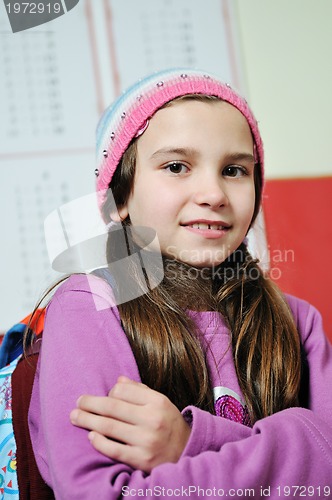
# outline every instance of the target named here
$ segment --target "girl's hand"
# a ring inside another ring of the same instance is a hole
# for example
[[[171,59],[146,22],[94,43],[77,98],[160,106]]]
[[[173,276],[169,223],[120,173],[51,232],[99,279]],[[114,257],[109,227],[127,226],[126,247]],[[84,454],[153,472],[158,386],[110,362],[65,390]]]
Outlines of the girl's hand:
[[[134,468],[149,472],[159,464],[167,462],[177,462],[188,440],[191,430],[178,409],[170,401],[167,397],[143,384],[135,382],[125,377],[119,377],[118,382],[109,393],[108,397],[81,396],[77,402],[78,408],[72,411],[70,415],[71,421],[74,425],[91,430],[88,437],[95,449],[110,458],[129,465]]]

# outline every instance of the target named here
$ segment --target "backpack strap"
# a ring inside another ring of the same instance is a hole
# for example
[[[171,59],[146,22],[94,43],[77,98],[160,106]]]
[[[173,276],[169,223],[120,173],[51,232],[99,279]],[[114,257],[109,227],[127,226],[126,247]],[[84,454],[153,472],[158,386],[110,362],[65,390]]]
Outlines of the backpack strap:
[[[8,491],[13,499],[18,498],[22,500],[54,500],[54,493],[43,480],[39,472],[35,459],[30,438],[28,423],[28,414],[33,385],[41,344],[41,340],[44,323],[45,309],[38,309],[31,321],[31,314],[15,325],[5,334],[0,350],[0,364],[1,372],[5,377],[7,372],[8,395],[11,412],[11,420],[9,424],[11,428],[11,438],[8,434],[8,445],[10,449],[9,454],[0,449],[1,456],[7,454],[3,457],[8,463],[6,467],[6,482],[4,486]],[[24,333],[28,324],[30,328],[30,337],[32,341],[23,354],[23,341]],[[11,472],[14,478],[8,484],[8,480]],[[18,491],[13,496],[15,485]]]
[[[40,474],[37,466],[30,437],[28,422],[28,414],[33,384],[37,366],[41,344],[41,333],[34,341],[32,345],[20,359],[12,376],[12,416],[14,433],[16,441],[17,473],[17,477],[20,500],[55,500],[54,494],[50,487],[45,483]]]

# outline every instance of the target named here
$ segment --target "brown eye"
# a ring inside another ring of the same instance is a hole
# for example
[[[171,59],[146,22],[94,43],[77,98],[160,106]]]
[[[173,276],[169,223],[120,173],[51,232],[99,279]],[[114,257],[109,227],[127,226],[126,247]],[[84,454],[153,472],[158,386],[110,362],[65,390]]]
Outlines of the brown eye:
[[[165,169],[174,174],[186,173],[188,170],[188,169],[184,164],[177,162],[172,162],[165,167]]]
[[[245,169],[243,167],[235,165],[230,165],[224,168],[222,173],[224,176],[231,177],[240,177],[246,175],[247,173]]]

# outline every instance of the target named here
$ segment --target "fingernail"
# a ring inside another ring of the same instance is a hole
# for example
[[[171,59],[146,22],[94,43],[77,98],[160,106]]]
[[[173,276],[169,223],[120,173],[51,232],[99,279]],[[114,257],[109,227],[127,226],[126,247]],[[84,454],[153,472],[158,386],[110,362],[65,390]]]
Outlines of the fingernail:
[[[88,433],[88,438],[91,442],[93,441],[95,437],[95,433],[92,431]]]
[[[76,423],[78,418],[78,413],[79,413],[77,409],[75,409],[71,411],[70,415],[70,419],[72,423]]]

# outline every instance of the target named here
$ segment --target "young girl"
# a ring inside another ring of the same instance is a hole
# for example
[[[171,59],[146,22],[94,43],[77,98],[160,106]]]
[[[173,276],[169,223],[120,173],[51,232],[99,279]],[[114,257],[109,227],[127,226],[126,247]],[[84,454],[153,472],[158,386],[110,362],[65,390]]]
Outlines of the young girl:
[[[98,128],[97,188],[102,215],[111,228],[106,250],[110,270],[102,276],[73,275],[57,290],[48,307],[39,365],[33,391],[29,415],[31,435],[38,468],[58,499],[108,499],[124,497],[192,496],[242,496],[280,498],[291,496],[331,497],[332,480],[332,397],[329,385],[332,379],[332,349],[323,333],[320,315],[311,305],[294,297],[284,296],[262,271],[247,251],[245,238],[260,209],[263,183],[263,149],[257,123],[244,98],[209,74],[190,70],[168,70],[136,83],[105,112]],[[113,239],[116,230],[130,236],[128,264],[116,273]],[[151,260],[139,258],[144,243],[135,230],[144,227],[154,231],[158,238],[150,247]],[[126,296],[128,277],[143,291],[132,300],[118,300]],[[160,247],[164,276],[159,284],[157,258]]]

